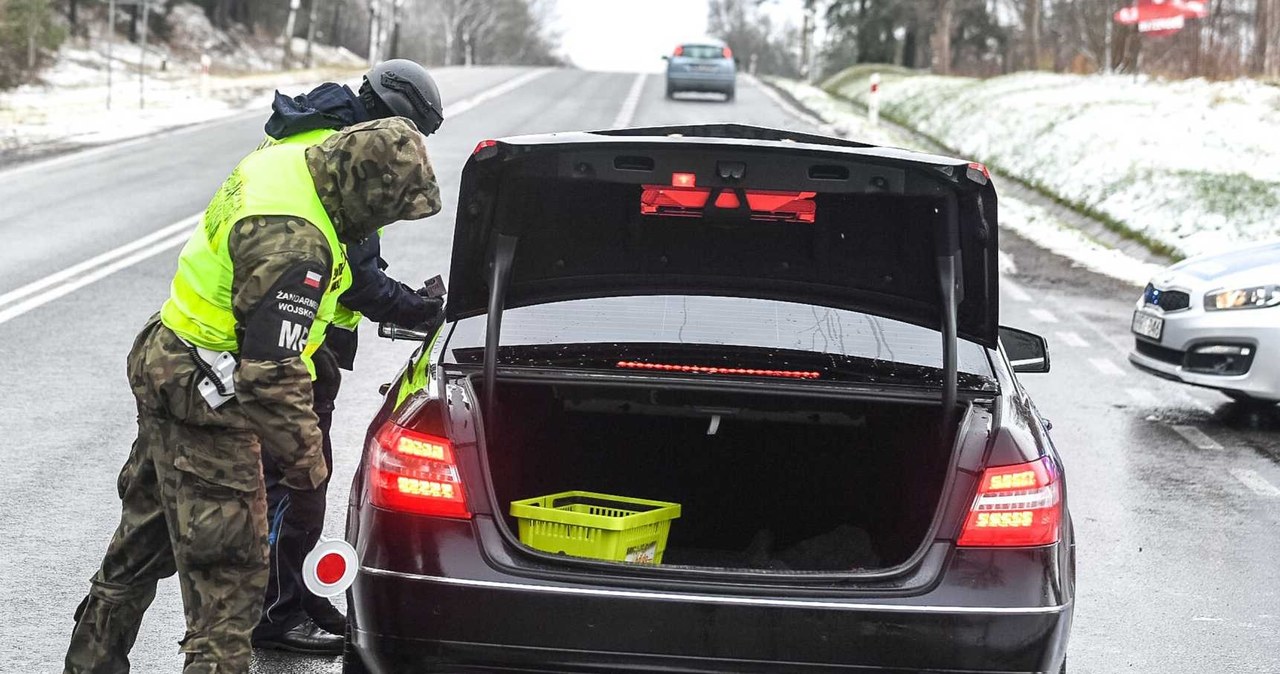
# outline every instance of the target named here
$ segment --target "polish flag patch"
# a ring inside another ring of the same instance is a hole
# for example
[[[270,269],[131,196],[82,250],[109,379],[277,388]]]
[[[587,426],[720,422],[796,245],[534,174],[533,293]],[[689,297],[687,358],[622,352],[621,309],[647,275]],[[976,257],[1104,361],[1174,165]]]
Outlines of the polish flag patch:
[[[320,288],[322,277],[319,273],[312,271],[308,271],[305,276],[304,283],[306,285],[313,288]]]

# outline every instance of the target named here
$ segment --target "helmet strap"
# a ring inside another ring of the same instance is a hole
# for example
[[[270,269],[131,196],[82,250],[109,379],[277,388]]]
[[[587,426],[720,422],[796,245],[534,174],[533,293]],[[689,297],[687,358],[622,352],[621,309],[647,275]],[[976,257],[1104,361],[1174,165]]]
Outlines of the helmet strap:
[[[359,89],[358,96],[366,111],[371,119],[381,119],[396,116],[394,112],[378,97],[367,80],[365,80]]]

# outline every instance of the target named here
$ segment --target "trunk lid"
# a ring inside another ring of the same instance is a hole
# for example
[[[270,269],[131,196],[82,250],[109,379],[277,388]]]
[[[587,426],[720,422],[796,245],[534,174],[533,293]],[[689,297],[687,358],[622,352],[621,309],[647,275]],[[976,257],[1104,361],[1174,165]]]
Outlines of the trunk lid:
[[[995,348],[998,316],[996,199],[984,168],[966,161],[860,144],[844,140],[740,125],[701,125],[518,137],[481,143],[464,169],[452,255],[448,319],[455,320],[489,312],[492,324],[504,308],[595,297],[658,294],[693,294],[756,297],[861,311],[943,331]],[[954,272],[954,298],[944,289]],[[954,333],[948,329],[948,311],[954,311]]]

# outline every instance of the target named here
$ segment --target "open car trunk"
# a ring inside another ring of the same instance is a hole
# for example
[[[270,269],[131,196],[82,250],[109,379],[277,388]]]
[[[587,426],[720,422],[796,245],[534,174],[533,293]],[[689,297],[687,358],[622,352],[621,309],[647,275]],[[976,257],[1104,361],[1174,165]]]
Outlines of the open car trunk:
[[[517,523],[509,514],[511,501],[576,490],[679,503],[683,514],[672,523],[662,567],[690,566],[783,572],[863,572],[902,565],[924,542],[937,509],[951,455],[953,428],[942,440],[938,403],[886,403],[654,387],[508,382],[497,381],[495,414],[486,423],[486,454],[498,512],[504,513],[513,533]]]

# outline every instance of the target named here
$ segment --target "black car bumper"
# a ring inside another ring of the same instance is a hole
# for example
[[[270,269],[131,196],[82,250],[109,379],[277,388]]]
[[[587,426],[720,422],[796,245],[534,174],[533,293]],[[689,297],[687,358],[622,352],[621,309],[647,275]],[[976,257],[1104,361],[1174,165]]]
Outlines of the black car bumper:
[[[895,605],[682,594],[420,576],[365,569],[353,589],[355,644],[371,672],[484,671],[586,672],[597,671],[722,672],[831,671],[1056,672],[1062,660],[1071,619],[1071,605],[1008,609]]]

